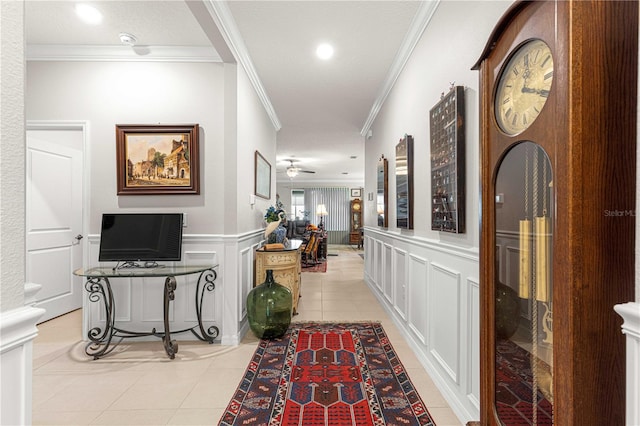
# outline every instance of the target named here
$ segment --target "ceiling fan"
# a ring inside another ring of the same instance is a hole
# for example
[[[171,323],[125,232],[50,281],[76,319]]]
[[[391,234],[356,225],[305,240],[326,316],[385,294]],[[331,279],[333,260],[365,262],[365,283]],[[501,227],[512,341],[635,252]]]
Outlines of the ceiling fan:
[[[308,170],[304,170],[294,165],[295,160],[289,159],[283,160],[285,161],[289,161],[291,165],[286,168],[286,172],[289,177],[292,178],[298,175],[298,173],[315,173],[315,171]]]

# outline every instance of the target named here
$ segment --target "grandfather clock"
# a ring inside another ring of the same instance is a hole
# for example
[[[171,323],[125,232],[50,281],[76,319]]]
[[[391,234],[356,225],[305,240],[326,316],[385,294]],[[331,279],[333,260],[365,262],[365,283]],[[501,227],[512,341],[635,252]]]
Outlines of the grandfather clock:
[[[360,235],[362,224],[362,201],[357,198],[351,201],[351,205],[350,210],[351,219],[350,236],[349,238],[350,244],[360,247],[361,241],[361,235]]]
[[[634,300],[634,242],[635,222],[638,1],[565,0],[553,1],[516,2],[500,19],[474,69],[480,70],[482,207],[480,272],[481,420],[482,425],[554,424],[559,425],[624,425],[625,404],[625,343],[613,305]]]

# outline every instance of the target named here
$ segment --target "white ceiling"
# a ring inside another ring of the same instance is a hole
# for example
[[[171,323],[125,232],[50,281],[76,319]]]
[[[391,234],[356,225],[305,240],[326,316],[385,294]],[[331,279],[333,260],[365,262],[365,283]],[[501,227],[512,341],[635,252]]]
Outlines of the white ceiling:
[[[284,182],[289,179],[284,171],[289,164],[283,159],[294,158],[300,161],[295,165],[307,170],[315,170],[316,174],[300,173],[293,182],[364,182],[364,138],[360,134],[390,75],[394,61],[421,3],[417,1],[263,1],[231,1],[227,4],[257,75],[281,125],[277,138],[277,179]],[[90,26],[79,21],[74,12],[75,1],[30,1],[26,3],[26,32],[28,57],[44,56],[48,58],[83,55],[98,57],[115,54],[135,60],[157,53],[177,56],[219,58],[186,3],[182,1],[90,1],[105,16],[100,26]],[[321,42],[330,42],[335,48],[334,57],[327,62],[315,57],[315,47]],[[129,32],[137,37],[137,46],[132,49],[119,44],[119,32]]]

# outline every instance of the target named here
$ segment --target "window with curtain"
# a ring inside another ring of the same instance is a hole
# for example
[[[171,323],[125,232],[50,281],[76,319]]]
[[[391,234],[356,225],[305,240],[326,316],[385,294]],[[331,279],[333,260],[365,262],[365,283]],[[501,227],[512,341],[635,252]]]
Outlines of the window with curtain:
[[[295,189],[291,193],[291,207],[290,220],[299,220],[304,219],[305,215],[305,190]]]
[[[328,231],[344,231],[348,232],[350,228],[349,214],[350,204],[350,194],[348,188],[305,188],[304,193],[304,198],[305,210],[310,211],[309,218],[312,223],[318,225],[320,222],[320,217],[316,215],[317,208],[319,204],[325,204],[328,214],[323,218],[324,228]]]

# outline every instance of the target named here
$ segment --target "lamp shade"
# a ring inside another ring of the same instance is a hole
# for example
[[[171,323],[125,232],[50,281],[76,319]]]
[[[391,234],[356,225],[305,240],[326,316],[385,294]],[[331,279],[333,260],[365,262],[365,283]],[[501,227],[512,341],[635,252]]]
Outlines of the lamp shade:
[[[316,215],[321,216],[327,216],[328,214],[325,204],[320,204],[317,206]]]

